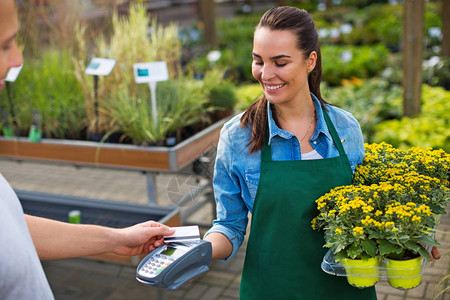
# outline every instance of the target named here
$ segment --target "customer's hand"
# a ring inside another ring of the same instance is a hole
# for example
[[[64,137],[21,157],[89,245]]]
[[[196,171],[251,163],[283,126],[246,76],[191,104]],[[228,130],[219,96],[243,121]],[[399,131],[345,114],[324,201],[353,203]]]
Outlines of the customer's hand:
[[[167,226],[153,221],[149,221],[129,227],[120,229],[114,229],[113,231],[112,238],[116,245],[114,248],[114,253],[120,255],[130,255],[147,254],[164,244],[163,236],[174,234],[175,230],[171,229]]]

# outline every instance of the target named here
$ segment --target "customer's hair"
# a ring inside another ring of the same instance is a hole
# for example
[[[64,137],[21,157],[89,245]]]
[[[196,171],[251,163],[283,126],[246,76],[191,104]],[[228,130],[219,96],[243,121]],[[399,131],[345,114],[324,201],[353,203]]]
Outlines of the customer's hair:
[[[295,34],[297,38],[297,47],[303,54],[306,60],[313,50],[317,53],[317,58],[315,68],[308,74],[308,82],[310,90],[318,99],[322,106],[326,103],[323,99],[320,92],[320,85],[322,74],[321,55],[317,31],[310,15],[305,10],[287,6],[273,7],[265,13],[256,27],[256,30],[260,28],[267,28],[271,30],[287,30]],[[265,133],[267,122],[267,100],[264,93],[260,98],[248,107],[241,119],[241,126],[245,127],[252,124],[251,138],[249,144],[251,153],[255,152],[261,149],[265,141]]]

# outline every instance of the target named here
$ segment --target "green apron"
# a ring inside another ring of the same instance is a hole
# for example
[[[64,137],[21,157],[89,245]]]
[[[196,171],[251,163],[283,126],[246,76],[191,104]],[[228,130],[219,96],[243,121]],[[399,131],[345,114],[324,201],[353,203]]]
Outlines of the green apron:
[[[317,214],[315,200],[335,187],[352,183],[352,172],[349,162],[334,126],[326,112],[322,110],[334,142],[341,156],[332,158],[312,160],[272,161],[270,145],[264,145],[261,155],[261,175],[253,209],[251,228],[246,254],[240,289],[240,300],[282,299],[329,300],[359,299],[364,300],[376,299],[375,288],[358,289],[349,285],[345,277],[340,277],[327,274],[321,270],[321,263],[327,249],[323,248],[324,242],[323,232],[311,230],[311,221]]]

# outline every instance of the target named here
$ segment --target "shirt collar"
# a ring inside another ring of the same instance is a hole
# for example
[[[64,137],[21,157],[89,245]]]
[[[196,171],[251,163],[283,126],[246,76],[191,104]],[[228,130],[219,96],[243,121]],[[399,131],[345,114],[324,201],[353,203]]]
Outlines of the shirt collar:
[[[324,117],[320,102],[319,101],[314,94],[310,93],[315,106],[317,119],[318,121],[314,132],[310,140],[315,140],[322,132],[331,142],[332,138],[325,120]],[[268,115],[269,135],[269,139],[268,143],[270,146],[273,136],[279,136],[285,139],[289,139],[294,135],[289,132],[278,127],[275,122],[273,118],[271,109],[270,102],[268,102]]]

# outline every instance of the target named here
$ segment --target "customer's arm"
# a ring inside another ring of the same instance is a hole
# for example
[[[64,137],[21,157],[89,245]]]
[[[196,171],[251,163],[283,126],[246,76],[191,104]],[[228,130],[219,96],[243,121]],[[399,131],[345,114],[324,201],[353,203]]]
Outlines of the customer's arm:
[[[166,226],[152,221],[142,223],[126,228],[117,229],[94,225],[74,224],[66,223],[28,215],[25,215],[29,230],[40,259],[57,259],[84,256],[88,256],[106,253],[113,253],[121,255],[129,255],[146,254],[163,244],[162,236],[173,234],[174,230]]]

